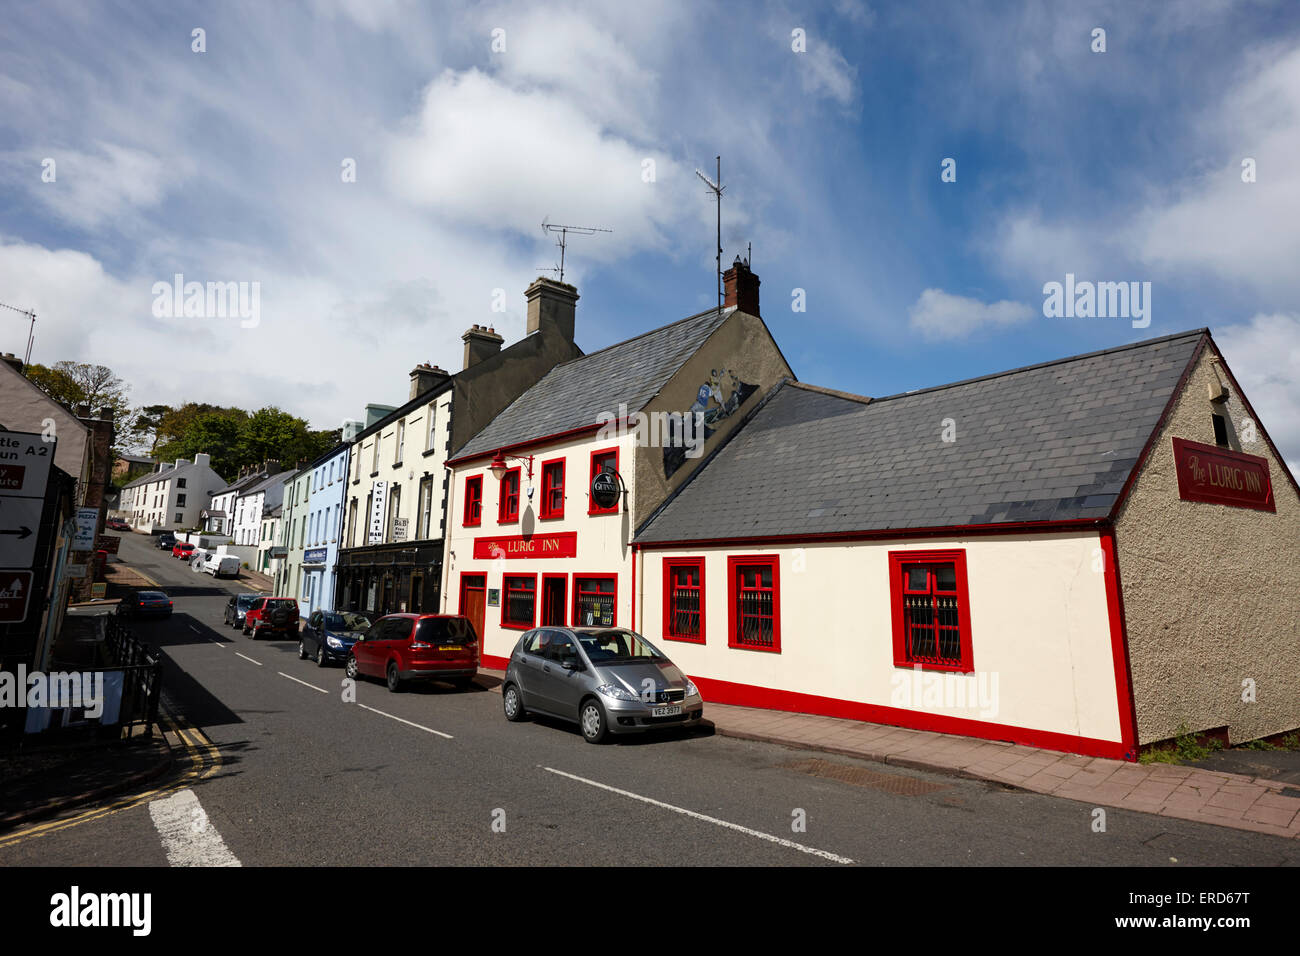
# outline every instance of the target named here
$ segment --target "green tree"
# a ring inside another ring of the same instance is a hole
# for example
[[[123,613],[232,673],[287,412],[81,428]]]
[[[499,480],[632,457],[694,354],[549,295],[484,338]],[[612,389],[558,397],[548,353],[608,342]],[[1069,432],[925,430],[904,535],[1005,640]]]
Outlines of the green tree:
[[[53,399],[77,414],[80,407],[85,406],[84,413],[96,417],[106,408],[113,414],[115,436],[112,450],[114,455],[137,450],[141,438],[138,410],[132,408],[128,398],[130,387],[107,366],[61,361],[50,367],[35,364],[27,366],[24,371],[29,380]]]

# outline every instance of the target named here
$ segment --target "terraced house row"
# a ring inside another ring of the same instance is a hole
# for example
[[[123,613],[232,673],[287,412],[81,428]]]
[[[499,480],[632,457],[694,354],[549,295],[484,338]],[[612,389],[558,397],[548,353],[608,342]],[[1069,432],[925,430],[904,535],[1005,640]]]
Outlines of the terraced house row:
[[[852,395],[800,382],[760,315],[759,278],[739,259],[725,275],[725,304],[587,355],[575,344],[577,289],[543,278],[529,286],[527,336],[507,347],[492,328],[467,330],[462,371],[417,366],[404,405],[370,406],[337,448],[284,480],[278,584],[303,609],[461,613],[474,620],[487,666],[503,667],[521,630],[567,625],[626,626],[662,644],[710,701],[812,712],[1134,760],[1139,748],[1188,730],[1240,742],[1300,729],[1300,670],[1294,651],[1300,600],[1300,490],[1207,328],[892,396]]]

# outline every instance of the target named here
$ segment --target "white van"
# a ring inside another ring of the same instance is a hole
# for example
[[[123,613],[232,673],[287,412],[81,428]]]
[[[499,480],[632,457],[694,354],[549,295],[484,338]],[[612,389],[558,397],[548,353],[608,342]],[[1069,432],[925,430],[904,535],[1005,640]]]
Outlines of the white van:
[[[204,565],[204,570],[215,577],[238,577],[241,565],[239,557],[235,555],[213,553],[208,556]]]

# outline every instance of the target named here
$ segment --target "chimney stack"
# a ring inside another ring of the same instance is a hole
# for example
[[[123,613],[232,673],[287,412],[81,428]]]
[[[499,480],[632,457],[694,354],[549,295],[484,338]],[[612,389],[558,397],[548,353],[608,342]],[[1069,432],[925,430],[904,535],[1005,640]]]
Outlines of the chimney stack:
[[[426,363],[422,363],[414,368],[410,374],[410,393],[407,400],[413,399],[437,386],[450,377],[449,373],[436,366]]]
[[[7,352],[0,354],[0,360],[14,368],[15,371],[22,373],[24,368],[24,364],[22,360],[12,353]]]
[[[724,307],[734,306],[740,311],[760,317],[759,306],[759,278],[750,271],[748,262],[737,256],[731,268],[724,273]]]
[[[486,358],[498,353],[504,340],[493,328],[475,324],[461,336],[465,344],[464,359],[464,368],[469,368]]]
[[[546,327],[555,328],[567,342],[574,342],[576,301],[580,298],[575,286],[539,276],[526,290],[527,308],[526,334],[532,334]]]

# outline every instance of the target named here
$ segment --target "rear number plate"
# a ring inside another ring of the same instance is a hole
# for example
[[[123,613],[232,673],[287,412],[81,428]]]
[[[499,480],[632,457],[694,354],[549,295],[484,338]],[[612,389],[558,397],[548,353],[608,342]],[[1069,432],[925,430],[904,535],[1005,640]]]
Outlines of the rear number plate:
[[[458,645],[446,645],[448,646],[443,646],[439,649],[446,651],[458,651],[463,650],[463,647]]]
[[[668,705],[666,706],[660,706],[653,708],[652,715],[655,717],[663,717],[678,716],[682,714],[682,705]]]

